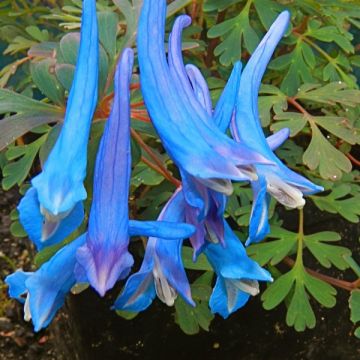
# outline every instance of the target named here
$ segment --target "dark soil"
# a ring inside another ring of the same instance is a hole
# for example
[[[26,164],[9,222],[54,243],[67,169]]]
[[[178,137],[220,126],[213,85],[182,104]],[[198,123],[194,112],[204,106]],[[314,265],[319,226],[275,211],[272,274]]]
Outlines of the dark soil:
[[[317,327],[299,334],[285,325],[286,307],[282,305],[270,312],[263,310],[259,297],[252,299],[249,304],[225,321],[218,316],[213,322],[209,333],[203,332],[194,336],[185,336],[174,322],[173,309],[168,308],[156,300],[149,310],[130,321],[122,320],[109,309],[119,289],[115,290],[102,300],[90,289],[76,296],[70,295],[64,309],[56,318],[49,329],[34,335],[31,326],[22,320],[22,308],[12,301],[6,300],[3,290],[0,317],[0,360],[17,359],[95,360],[130,359],[161,359],[165,358],[178,359],[238,359],[261,360],[284,359],[308,359],[351,360],[360,358],[360,341],[353,336],[354,327],[349,320],[348,293],[342,290],[338,290],[338,302],[335,308],[329,310],[314,305],[317,318]],[[29,257],[31,250],[26,239],[11,239],[8,230],[11,221],[8,216],[9,210],[15,206],[18,197],[13,193],[0,194],[1,218],[0,237],[1,235],[0,250],[16,263],[16,267],[30,268]],[[352,225],[338,218],[315,212],[311,208],[305,216],[307,223],[306,229],[309,233],[331,228],[343,234],[343,244],[352,247],[355,257],[359,255],[359,240],[360,230],[358,225]],[[286,223],[290,229],[297,227],[296,212],[286,212]],[[2,276],[12,271],[11,266],[0,257],[0,268]],[[316,269],[317,265],[310,257],[305,259],[307,266]],[[349,272],[343,276],[349,280],[354,280],[353,274]],[[328,274],[339,277],[338,272],[331,270]]]
[[[23,359],[32,360],[62,360],[63,358],[56,350],[54,346],[53,337],[48,329],[38,334],[34,334],[31,324],[27,323],[23,320],[23,315],[22,306],[7,297],[7,290],[3,282],[4,277],[18,268],[22,268],[29,271],[31,267],[30,255],[33,251],[27,239],[14,239],[10,234],[9,230],[11,222],[9,215],[10,211],[15,208],[19,197],[16,191],[4,192],[0,190],[0,360],[8,360],[12,359],[19,360]]]

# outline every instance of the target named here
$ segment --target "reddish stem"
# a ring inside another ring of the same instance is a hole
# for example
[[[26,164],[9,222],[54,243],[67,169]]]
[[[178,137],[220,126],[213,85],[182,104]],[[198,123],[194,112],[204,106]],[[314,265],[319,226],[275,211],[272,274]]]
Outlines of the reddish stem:
[[[180,186],[181,182],[172,176],[161,160],[160,160],[155,152],[148,146],[137,132],[133,129],[131,129],[131,135],[140,146],[140,147],[144,149],[145,151],[149,156],[155,163],[160,170],[161,168],[161,173],[165,178],[171,182],[176,186]]]
[[[360,166],[360,161],[358,160],[349,153],[347,154],[346,155],[353,164],[357,166]]]
[[[315,277],[339,288],[341,288],[348,291],[351,291],[360,287],[360,278],[353,282],[350,282],[331,277],[332,276],[325,275],[305,267],[306,272]],[[289,257],[285,257],[283,261],[285,264],[292,268],[295,264],[295,261]]]

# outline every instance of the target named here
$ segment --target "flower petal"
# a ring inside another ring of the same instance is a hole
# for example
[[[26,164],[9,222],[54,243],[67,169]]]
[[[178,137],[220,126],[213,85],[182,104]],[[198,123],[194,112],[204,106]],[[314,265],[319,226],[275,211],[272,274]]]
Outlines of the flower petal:
[[[260,176],[258,181],[251,182],[254,198],[250,217],[249,232],[249,236],[247,240],[245,245],[247,246],[253,243],[257,243],[263,240],[270,231],[270,228],[268,220],[268,210],[270,199],[267,193],[267,186],[266,181],[264,177]]]
[[[20,222],[24,228],[30,239],[36,246],[38,250],[40,250],[48,246],[56,244],[62,241],[81,225],[84,217],[84,213],[83,204],[79,201],[67,216],[56,223],[52,232],[44,239],[44,231],[43,233],[45,219],[44,215],[40,213],[40,204],[38,200],[36,188],[31,187],[26,193],[18,205],[19,217]]]
[[[26,287],[25,282],[32,274],[31,272],[25,272],[21,270],[17,270],[17,271],[10,275],[6,277],[5,282],[8,285],[9,289],[9,295],[10,297],[15,299],[24,304],[27,291]]]
[[[181,238],[188,238],[194,233],[195,229],[192,225],[184,223],[171,222],[165,221],[143,221],[129,220],[129,232],[130,236],[138,236],[157,237],[163,239],[171,240],[175,240]]]
[[[184,79],[178,82],[166,61],[164,45],[164,31],[166,7],[166,1],[149,0],[144,3],[140,20],[138,42],[139,60],[142,88],[145,102],[155,127],[167,151],[177,165],[188,173],[198,178],[211,180],[210,186],[218,184],[214,179],[232,179],[239,180],[250,178],[240,170],[242,166],[249,166],[255,162],[268,163],[268,161],[248,148],[234,142],[224,134],[220,132],[209,116],[194,97],[187,76],[191,94],[182,84]],[[178,73],[186,74],[185,70],[177,69]]]
[[[209,302],[209,305],[212,313],[219,313],[225,320],[232,313],[236,311],[240,308],[244,306],[249,299],[250,295],[238,289],[229,281],[221,277],[218,277]]]
[[[252,55],[244,69],[241,79],[236,107],[236,117],[232,121],[231,128],[234,139],[253,148],[273,162],[274,166],[255,165],[257,175],[266,177],[268,186],[271,186],[270,176],[278,177],[282,179],[283,183],[289,183],[293,187],[298,188],[303,194],[310,194],[324,190],[323,188],[314,184],[305,178],[295,173],[286,167],[276,156],[272,151],[266,140],[260,123],[258,111],[258,94],[261,83],[261,80],[267,65],[276,47],[289,25],[290,15],[287,11],[283,11],[277,18]]]
[[[289,138],[290,134],[290,129],[288,128],[283,128],[271,135],[266,138],[266,140],[271,150],[274,151],[278,148]]]
[[[85,234],[59,250],[49,261],[45,263],[24,282],[28,291],[30,312],[34,327],[36,331],[48,326],[58,310],[64,303],[65,297],[75,283],[74,269],[76,261],[76,249],[85,242]]]
[[[213,111],[212,107],[212,103],[209,89],[205,80],[200,71],[196,66],[190,64],[185,67],[187,75],[191,83],[192,87],[195,97],[210,116],[212,116]]]
[[[97,101],[98,71],[98,34],[96,14],[96,0],[84,0],[83,7],[80,48],[73,83],[70,92],[63,126],[56,143],[46,161],[42,172],[32,180],[33,187],[37,190],[39,202],[48,212],[54,216],[68,212],[79,202],[86,198],[86,193],[83,182],[86,175],[87,155],[87,145],[90,128]]]
[[[234,114],[238,91],[239,91],[239,88],[241,76],[242,66],[241,62],[235,62],[232,72],[217,104],[215,110],[214,115],[214,119],[215,123],[221,131],[225,133],[229,125]]]
[[[136,312],[142,311],[148,308],[151,304],[156,295],[153,272],[154,262],[154,246],[155,240],[149,240],[147,246],[146,251],[140,270],[129,277],[121,293],[115,302],[113,308],[116,310],[124,310]]]
[[[91,207],[88,232],[86,244],[78,250],[77,255],[78,262],[84,269],[90,284],[103,296],[107,290],[112,288],[117,280],[127,276],[133,263],[133,259],[128,250],[129,237],[128,228],[128,201],[130,181],[131,163],[130,140],[130,94],[129,87],[132,73],[133,59],[133,51],[125,48],[119,62],[115,77],[115,89],[114,104],[100,143],[95,166],[93,203]]]
[[[263,269],[254,261],[248,257],[244,247],[229,226],[226,221],[224,221],[225,231],[225,241],[226,247],[224,247],[220,244],[208,244],[204,251],[208,259],[218,276],[222,276],[224,278],[242,280],[242,279],[249,280],[272,281],[270,273]]]

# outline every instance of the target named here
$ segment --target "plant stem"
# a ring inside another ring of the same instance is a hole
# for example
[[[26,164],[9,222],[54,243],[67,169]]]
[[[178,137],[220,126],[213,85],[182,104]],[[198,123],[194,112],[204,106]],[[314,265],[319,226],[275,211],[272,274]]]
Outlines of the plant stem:
[[[305,271],[312,276],[328,283],[339,288],[341,288],[348,291],[351,291],[355,289],[360,288],[360,279],[355,280],[354,282],[350,282],[331,277],[332,276],[325,275],[311,269],[304,267]],[[283,261],[285,264],[292,268],[292,267],[296,266],[296,262],[292,259],[290,257],[286,257]]]
[[[360,161],[358,160],[349,153],[346,154],[346,155],[348,158],[354,165],[359,166],[360,166]]]
[[[360,279],[355,280],[354,282],[350,282],[342,280],[328,276],[307,268],[303,264],[303,252],[304,230],[304,214],[303,209],[299,209],[299,217],[298,238],[297,236],[298,242],[297,255],[295,261],[289,257],[285,257],[283,261],[285,264],[292,268],[297,267],[303,268],[306,272],[314,277],[326,282],[332,285],[346,290],[351,291],[360,287]],[[357,274],[360,273],[360,268],[350,256],[351,259],[345,259],[349,265]]]
[[[148,146],[137,132],[133,129],[131,129],[131,135],[140,146],[140,147],[144,149],[145,151],[154,162],[161,171],[161,173],[165,178],[171,182],[176,186],[180,186],[181,182],[175,178],[171,174],[163,163],[161,159],[159,159],[156,153]]]
[[[299,223],[297,241],[298,239],[297,255],[296,259],[295,266],[303,266],[303,250],[304,230],[304,215],[302,207],[300,210],[299,208]]]

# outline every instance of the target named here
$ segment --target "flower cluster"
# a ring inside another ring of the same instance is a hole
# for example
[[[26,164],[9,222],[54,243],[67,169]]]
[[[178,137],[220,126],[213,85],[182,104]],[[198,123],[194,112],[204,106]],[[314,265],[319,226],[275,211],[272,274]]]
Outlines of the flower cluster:
[[[240,61],[235,64],[231,75],[215,108],[213,107],[206,81],[197,67],[183,64],[181,39],[183,30],[192,20],[184,15],[177,18],[169,37],[167,57],[164,44],[166,11],[166,0],[144,0],[138,31],[138,56],[142,94],[153,124],[167,152],[177,166],[181,175],[182,183],[164,207],[156,221],[140,221],[129,219],[128,202],[131,172],[130,129],[130,87],[134,56],[131,48],[124,49],[118,63],[114,81],[114,101],[99,147],[95,165],[92,203],[85,232],[74,240],[64,245],[64,240],[84,222],[83,202],[87,196],[83,183],[86,175],[88,137],[97,102],[99,47],[95,0],[83,0],[83,7],[80,48],[72,87],[69,96],[65,118],[60,134],[39,175],[32,179],[31,186],[18,206],[21,223],[38,250],[57,244],[63,245],[51,259],[34,272],[17,271],[6,279],[11,296],[24,303],[25,319],[32,320],[36,331],[48,325],[64,302],[67,294],[76,283],[88,283],[102,296],[120,280],[127,278],[126,283],[113,308],[117,310],[141,311],[147,308],[156,296],[170,307],[179,294],[189,305],[195,306],[181,256],[183,240],[188,237],[194,250],[194,262],[201,253],[205,254],[217,277],[209,305],[213,313],[218,313],[225,318],[245,304],[249,298],[259,292],[259,281],[272,281],[271,275],[248,257],[244,247],[224,218],[227,198],[232,192],[232,181],[250,181],[254,196],[249,235],[246,245],[261,241],[269,233],[268,214],[269,196],[288,207],[299,208],[305,204],[303,196],[323,190],[286,167],[272,152],[288,138],[289,132],[286,128],[265,139],[259,120],[257,104],[259,87],[268,62],[289,24],[289,12],[280,14],[252,55],[243,71]],[[128,249],[130,236],[149,236],[143,261],[139,271],[129,276],[134,260]],[[230,127],[232,138],[225,134]]]

